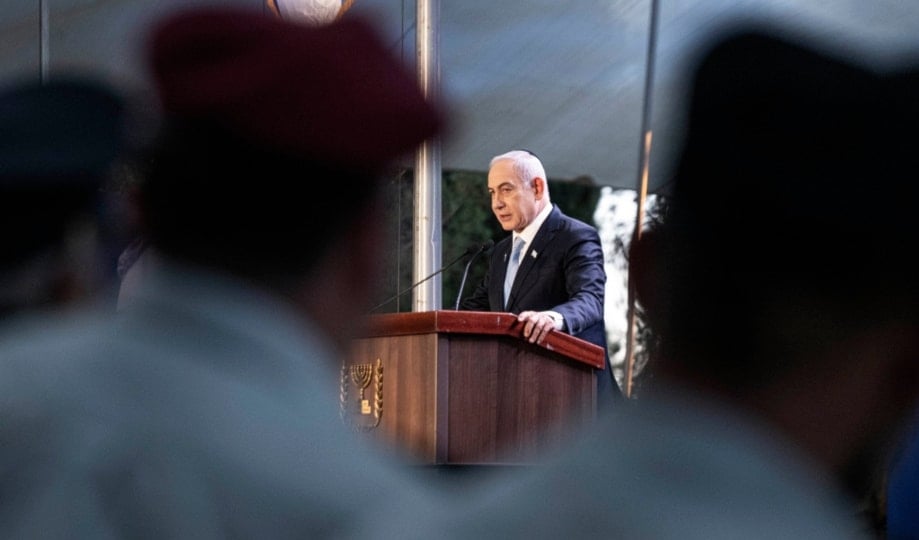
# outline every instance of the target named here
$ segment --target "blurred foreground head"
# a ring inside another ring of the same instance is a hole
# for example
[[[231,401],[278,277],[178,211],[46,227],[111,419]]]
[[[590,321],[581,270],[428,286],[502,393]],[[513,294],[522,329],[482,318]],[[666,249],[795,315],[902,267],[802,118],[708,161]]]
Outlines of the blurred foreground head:
[[[25,308],[51,307],[86,298],[105,285],[106,275],[113,273],[104,267],[105,258],[97,242],[105,205],[103,192],[113,177],[113,171],[126,150],[126,103],[114,90],[92,77],[73,76],[52,78],[47,82],[19,80],[8,82],[0,91],[0,266],[0,317]]]
[[[735,400],[768,417],[855,485],[874,451],[919,392],[916,361],[919,314],[919,270],[914,252],[918,241],[915,125],[919,125],[919,78],[913,69],[879,73],[768,27],[755,27],[723,35],[700,54],[693,73],[688,123],[663,226],[646,234],[633,248],[631,265],[657,347],[651,370]]]
[[[438,133],[444,120],[442,111],[424,98],[412,74],[393,56],[369,22],[351,16],[321,27],[290,22],[259,10],[214,7],[185,10],[164,19],[153,30],[149,48],[149,64],[165,115],[165,128],[154,153],[149,181],[144,188],[143,204],[150,241],[162,254],[227,271],[291,293],[334,245],[360,240],[355,231],[379,231],[373,208],[384,177],[400,159],[408,156],[426,139]],[[372,256],[379,247],[366,250],[365,242],[351,246],[352,262],[342,269],[367,272],[364,253]]]

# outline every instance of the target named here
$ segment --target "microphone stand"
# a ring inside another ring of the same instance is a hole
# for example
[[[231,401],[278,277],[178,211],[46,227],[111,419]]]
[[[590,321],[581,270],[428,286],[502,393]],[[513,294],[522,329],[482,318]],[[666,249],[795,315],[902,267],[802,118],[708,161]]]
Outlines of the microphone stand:
[[[454,310],[459,310],[459,307],[462,296],[463,289],[466,282],[471,265],[481,254],[491,248],[494,244],[494,240],[489,240],[478,249],[466,264],[459,288],[454,308]]]
[[[475,252],[474,258],[489,246],[489,242],[493,245],[493,240],[481,245],[476,245],[468,247],[463,253],[453,260],[436,271],[413,284],[408,288],[388,298],[371,309],[368,313],[373,313],[382,307],[405,294],[413,290],[423,283],[446,270],[471,253]],[[468,272],[468,264],[467,269]]]

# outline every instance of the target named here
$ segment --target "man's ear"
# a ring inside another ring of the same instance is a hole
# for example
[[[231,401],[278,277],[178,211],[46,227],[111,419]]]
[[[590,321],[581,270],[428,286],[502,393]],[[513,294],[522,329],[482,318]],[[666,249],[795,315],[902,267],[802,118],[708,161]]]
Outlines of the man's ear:
[[[532,182],[534,191],[535,193],[536,199],[542,199],[544,195],[546,186],[546,180],[540,177],[535,177]]]

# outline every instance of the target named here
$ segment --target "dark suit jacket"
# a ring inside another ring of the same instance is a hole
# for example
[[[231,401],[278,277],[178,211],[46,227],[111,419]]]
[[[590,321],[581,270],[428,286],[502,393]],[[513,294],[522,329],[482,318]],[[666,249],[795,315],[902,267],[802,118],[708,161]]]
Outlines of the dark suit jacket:
[[[506,306],[503,300],[503,286],[512,244],[512,234],[496,243],[489,262],[489,268],[483,280],[469,297],[462,301],[461,308],[466,310],[520,312],[527,310],[543,311],[550,310],[560,313],[565,319],[565,332],[600,346],[607,352],[607,345],[604,317],[604,303],[606,278],[602,245],[596,228],[563,214],[555,205],[550,214],[539,230],[523,255]],[[601,381],[598,400],[602,403],[609,393],[618,395],[619,390]],[[610,379],[609,362],[599,379]]]

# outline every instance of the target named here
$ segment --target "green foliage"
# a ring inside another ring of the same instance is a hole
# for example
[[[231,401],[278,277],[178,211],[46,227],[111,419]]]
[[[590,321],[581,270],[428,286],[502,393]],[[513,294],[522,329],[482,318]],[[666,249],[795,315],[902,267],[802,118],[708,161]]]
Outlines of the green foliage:
[[[550,181],[550,197],[553,203],[569,216],[596,227],[594,216],[601,194],[600,188],[587,181]]]
[[[443,215],[443,260],[445,264],[461,256],[467,248],[481,244],[492,238],[496,243],[506,234],[498,224],[491,210],[489,196],[487,190],[487,172],[451,171],[444,173],[442,199]],[[455,304],[459,287],[468,258],[464,258],[445,272],[442,285],[444,308],[452,308]],[[486,255],[482,254],[470,267],[463,293],[464,297],[471,293],[484,277],[488,264]]]

